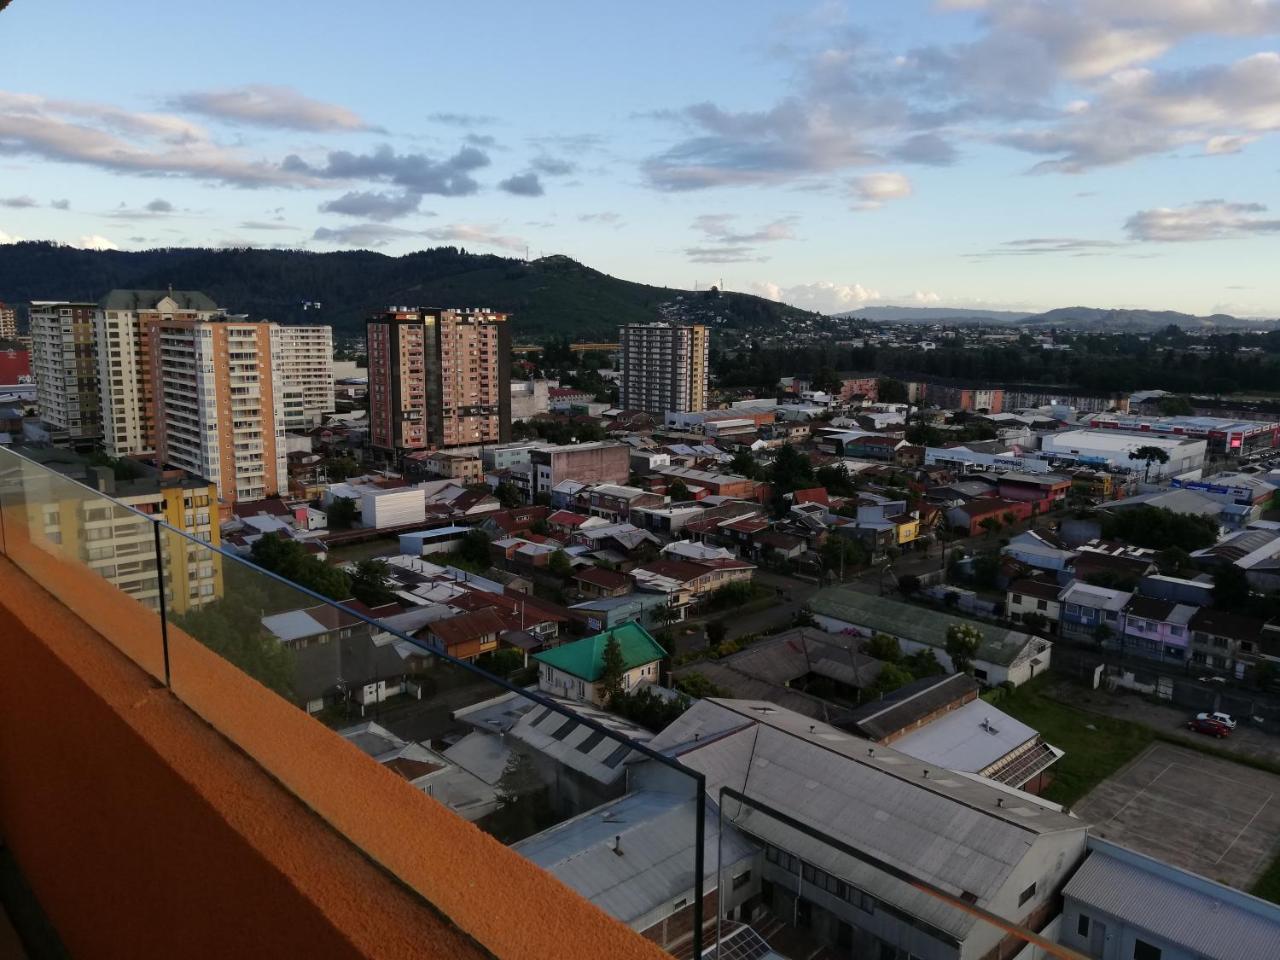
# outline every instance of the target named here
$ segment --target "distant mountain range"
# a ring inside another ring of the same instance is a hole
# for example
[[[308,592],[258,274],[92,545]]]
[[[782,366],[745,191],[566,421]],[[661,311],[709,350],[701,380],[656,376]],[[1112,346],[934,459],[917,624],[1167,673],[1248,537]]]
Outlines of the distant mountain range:
[[[362,334],[369,314],[388,305],[485,306],[514,314],[513,335],[517,340],[555,335],[582,340],[616,340],[619,324],[663,319],[706,323],[719,328],[776,332],[795,322],[820,323],[821,316],[750,294],[684,290],[646,285],[609,276],[561,255],[531,261],[471,253],[455,247],[440,247],[395,257],[368,251],[318,253],[294,250],[173,248],[139,251],[92,251],[42,242],[0,245],[0,300],[19,305],[33,299],[96,300],[112,288],[201,290],[230,311],[289,324],[325,323],[346,334]]]
[[[1015,324],[1019,326],[1046,328],[1054,327],[1106,331],[1148,332],[1163,329],[1171,324],[1186,329],[1209,329],[1232,328],[1269,329],[1280,326],[1280,321],[1239,318],[1228,314],[1200,316],[1173,311],[1092,308],[1080,306],[1059,308],[1036,314],[1007,311],[970,310],[962,308],[928,308],[887,306],[867,308],[840,315],[883,322]]]

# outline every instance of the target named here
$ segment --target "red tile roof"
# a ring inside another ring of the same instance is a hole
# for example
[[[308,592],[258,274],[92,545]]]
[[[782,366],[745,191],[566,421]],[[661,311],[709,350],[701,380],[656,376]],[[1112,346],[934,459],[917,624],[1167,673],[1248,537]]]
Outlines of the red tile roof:
[[[550,515],[545,519],[549,525],[554,525],[578,527],[589,518],[585,516],[568,510],[558,510]]]
[[[614,590],[630,586],[631,579],[624,574],[601,567],[591,567],[579,571],[572,576],[574,580],[610,590]]]
[[[825,488],[819,487],[794,491],[793,497],[794,503],[818,503],[824,505],[829,504],[829,497],[828,492]]]
[[[505,623],[494,609],[486,608],[434,622],[428,625],[428,630],[448,647],[458,646],[467,642],[479,640],[490,634],[496,635],[505,629]]]
[[[660,576],[668,577],[683,583],[692,581],[706,575],[710,572],[708,568],[692,562],[664,559],[659,559],[645,564],[636,569],[654,573]]]

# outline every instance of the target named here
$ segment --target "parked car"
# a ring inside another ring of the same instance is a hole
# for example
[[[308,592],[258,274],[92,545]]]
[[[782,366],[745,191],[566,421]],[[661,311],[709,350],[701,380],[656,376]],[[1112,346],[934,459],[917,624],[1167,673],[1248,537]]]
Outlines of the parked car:
[[[1214,712],[1210,713],[1198,713],[1196,719],[1201,720],[1211,720],[1222,724],[1230,729],[1236,729],[1237,723],[1230,714],[1222,712]]]
[[[1192,720],[1188,721],[1187,726],[1190,730],[1223,739],[1230,735],[1231,728],[1220,722],[1203,714]]]

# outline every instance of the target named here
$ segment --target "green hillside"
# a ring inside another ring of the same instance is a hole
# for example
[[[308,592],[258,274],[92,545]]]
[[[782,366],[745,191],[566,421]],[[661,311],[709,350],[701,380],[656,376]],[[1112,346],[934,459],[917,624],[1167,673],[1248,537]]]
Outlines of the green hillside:
[[[320,253],[293,250],[172,248],[141,251],[89,251],[47,243],[28,242],[0,246],[0,300],[19,305],[34,299],[95,300],[111,288],[174,288],[202,290],[228,310],[285,323],[327,323],[344,333],[360,333],[368,313],[389,305],[486,306],[515,314],[514,336],[518,339],[565,336],[575,339],[614,339],[619,324],[667,318],[738,330],[774,329],[782,322],[816,316],[752,295],[706,291],[696,293],[635,283],[604,274],[563,256],[548,257],[531,262],[440,247],[395,257],[368,251]],[[304,302],[321,303],[320,310],[303,308]]]

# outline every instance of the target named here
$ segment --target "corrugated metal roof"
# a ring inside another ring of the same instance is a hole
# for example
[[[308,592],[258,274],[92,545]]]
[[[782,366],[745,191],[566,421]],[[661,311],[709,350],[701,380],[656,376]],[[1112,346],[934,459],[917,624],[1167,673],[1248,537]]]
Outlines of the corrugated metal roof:
[[[919,729],[893,742],[895,749],[921,760],[956,770],[978,773],[1038,736],[1037,731],[981,700],[973,700],[957,709],[938,717]]]
[[[1118,847],[1090,839],[1091,853],[1064,888],[1064,896],[1112,917],[1207,960],[1278,960],[1280,956],[1280,908],[1209,880]]]
[[[1079,831],[1083,843],[1084,823],[1036,800],[928,764],[766,702],[704,699],[651,741],[650,746],[674,753],[682,764],[706,775],[708,795],[716,798],[722,785],[731,786],[830,836],[929,880],[958,895],[970,893],[984,906],[994,898],[1042,834]],[[976,921],[972,916],[949,906],[816,839],[736,803],[724,810],[742,830],[787,850],[940,929],[962,938]]]

